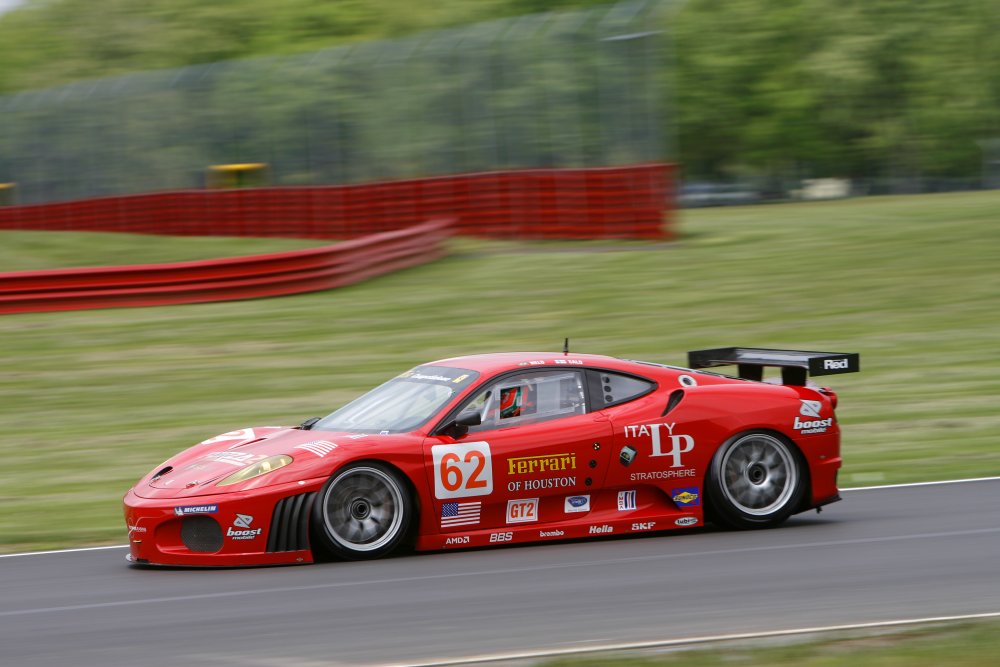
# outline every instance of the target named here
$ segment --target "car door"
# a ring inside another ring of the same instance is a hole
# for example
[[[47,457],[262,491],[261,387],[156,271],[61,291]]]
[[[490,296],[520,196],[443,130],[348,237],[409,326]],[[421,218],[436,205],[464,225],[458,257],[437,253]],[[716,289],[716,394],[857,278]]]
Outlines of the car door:
[[[612,450],[613,434],[611,424],[603,414],[589,410],[587,385],[582,369],[534,369],[505,374],[481,387],[455,414],[477,410],[483,422],[458,439],[449,435],[430,436],[425,442],[425,461],[429,464],[428,478],[434,491],[435,512],[442,532],[463,531],[559,521],[569,514],[589,510],[589,496],[605,477]]]

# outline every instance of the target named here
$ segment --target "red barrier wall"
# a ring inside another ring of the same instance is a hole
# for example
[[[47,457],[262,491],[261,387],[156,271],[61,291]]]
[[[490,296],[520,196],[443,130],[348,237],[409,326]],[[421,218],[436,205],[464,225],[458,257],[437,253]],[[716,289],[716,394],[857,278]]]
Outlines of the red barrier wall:
[[[168,264],[0,273],[0,314],[45,311],[58,311],[127,306],[148,306],[230,300],[284,295],[335,288],[414,265],[430,262],[444,254],[444,242],[452,232],[450,220],[437,220],[394,231],[384,232],[328,246],[271,254]]]
[[[354,185],[182,191],[111,197],[51,204],[0,207],[0,229],[102,231],[158,234],[322,238],[347,238],[404,227],[442,217],[455,219],[457,233],[482,236],[516,238],[622,238],[663,239],[673,237],[667,214],[674,209],[674,166],[660,163],[606,168],[517,170]]]

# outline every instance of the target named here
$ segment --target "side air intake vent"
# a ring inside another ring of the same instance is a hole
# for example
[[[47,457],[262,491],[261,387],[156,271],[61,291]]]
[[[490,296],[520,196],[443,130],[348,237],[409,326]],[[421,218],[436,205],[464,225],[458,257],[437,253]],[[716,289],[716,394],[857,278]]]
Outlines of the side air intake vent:
[[[669,397],[667,404],[661,416],[665,416],[675,408],[680,403],[684,396],[685,392],[679,389],[672,392]]]
[[[267,551],[272,553],[304,550],[309,549],[308,528],[310,509],[316,493],[312,492],[289,497],[281,500],[275,506],[268,537]]]

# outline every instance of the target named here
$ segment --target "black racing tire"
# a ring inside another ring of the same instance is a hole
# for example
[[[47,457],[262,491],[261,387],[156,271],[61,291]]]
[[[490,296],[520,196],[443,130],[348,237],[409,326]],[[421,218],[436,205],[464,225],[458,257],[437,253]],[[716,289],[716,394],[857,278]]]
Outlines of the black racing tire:
[[[746,529],[773,527],[783,522],[797,510],[807,487],[807,474],[801,453],[789,440],[775,433],[764,431],[748,431],[730,437],[716,452],[712,459],[706,484],[711,519],[731,528]]]
[[[409,487],[402,475],[391,467],[378,462],[357,462],[341,468],[327,481],[317,496],[312,514],[314,522],[314,532],[326,553],[345,560],[375,559],[387,555],[401,546],[409,537],[414,524],[415,506]]]

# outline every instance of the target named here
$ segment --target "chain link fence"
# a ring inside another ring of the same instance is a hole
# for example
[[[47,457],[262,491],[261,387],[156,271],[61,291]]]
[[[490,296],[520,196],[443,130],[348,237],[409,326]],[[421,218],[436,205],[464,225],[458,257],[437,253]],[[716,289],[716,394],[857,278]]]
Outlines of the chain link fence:
[[[269,185],[341,184],[515,168],[607,166],[662,161],[673,153],[663,62],[669,44],[662,26],[663,0],[640,0],[573,12],[540,14],[293,56],[225,62],[90,81],[0,97],[0,182],[16,182],[18,203],[26,204],[155,191],[203,187],[210,165],[266,162]]]

